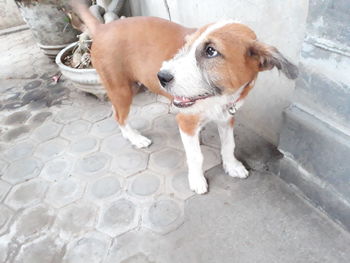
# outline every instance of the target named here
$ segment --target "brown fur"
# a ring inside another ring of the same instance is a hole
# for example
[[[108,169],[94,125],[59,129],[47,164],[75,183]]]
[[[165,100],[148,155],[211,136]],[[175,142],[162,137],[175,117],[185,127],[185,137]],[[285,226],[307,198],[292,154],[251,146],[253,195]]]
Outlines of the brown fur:
[[[215,84],[220,87],[224,87],[224,93],[231,93],[239,89],[242,85],[255,79],[259,71],[258,62],[255,60],[247,57],[247,51],[250,45],[256,38],[255,33],[247,27],[241,24],[234,23],[225,26],[215,31],[208,35],[207,41],[212,43],[213,47],[221,53],[222,57],[211,61],[210,63],[214,63],[216,64],[209,67],[216,69],[211,73],[214,79],[218,79]]]
[[[194,135],[196,130],[200,123],[200,116],[198,115],[191,115],[181,114],[181,113],[176,116],[176,119],[180,129],[185,133],[191,136],[193,136]]]
[[[95,34],[91,52],[93,65],[99,74],[110,99],[116,110],[118,122],[123,125],[128,114],[132,100],[133,93],[131,87],[135,82],[139,82],[143,84],[152,92],[165,96],[170,99],[173,97],[161,89],[157,78],[157,74],[163,61],[170,59],[183,46],[185,36],[194,31],[192,30],[159,18],[143,17],[136,17],[134,18],[129,18],[103,25],[99,25]]]
[[[107,24],[102,24],[91,14],[83,0],[71,1],[73,7],[87,26],[93,41],[91,52],[92,64],[97,71],[111,101],[115,110],[115,117],[121,125],[124,125],[130,109],[133,95],[132,86],[137,82],[141,83],[147,87],[150,91],[167,97],[172,101],[172,96],[161,89],[157,78],[157,74],[163,61],[170,59],[185,44],[185,36],[194,32],[196,29],[190,29],[163,19],[152,17],[135,17],[118,20]]]

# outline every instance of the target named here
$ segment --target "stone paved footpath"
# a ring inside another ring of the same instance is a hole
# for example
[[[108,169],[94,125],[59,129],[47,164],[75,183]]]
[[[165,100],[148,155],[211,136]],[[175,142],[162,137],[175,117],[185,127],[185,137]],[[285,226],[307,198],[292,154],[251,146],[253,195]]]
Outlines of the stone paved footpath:
[[[204,168],[210,183],[210,191],[208,195],[197,196],[189,190],[187,182],[185,156],[173,113],[169,115],[169,104],[146,91],[135,96],[129,124],[153,140],[153,144],[147,149],[134,149],[121,135],[119,128],[112,116],[110,104],[74,90],[71,84],[63,78],[55,85],[50,78],[58,72],[56,66],[47,59],[36,46],[28,31],[0,37],[0,197],[0,262],[26,262],[30,263],[65,262],[77,263],[112,262],[290,262],[349,262],[350,236],[307,204],[263,165],[251,171],[251,176],[246,180],[231,179],[223,173],[220,163],[218,135],[214,126],[209,125],[202,133],[202,148],[204,155]],[[260,156],[249,155],[257,163],[261,163]],[[257,145],[254,140],[248,140],[256,153]]]

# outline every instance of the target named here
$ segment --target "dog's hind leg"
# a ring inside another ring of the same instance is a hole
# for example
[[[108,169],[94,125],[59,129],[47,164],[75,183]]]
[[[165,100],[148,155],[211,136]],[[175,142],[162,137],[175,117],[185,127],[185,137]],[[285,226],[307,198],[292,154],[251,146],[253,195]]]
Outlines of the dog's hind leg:
[[[140,148],[148,147],[151,143],[151,140],[143,136],[137,131],[128,125],[127,119],[132,101],[133,93],[132,88],[128,85],[124,85],[126,86],[118,87],[118,90],[114,90],[113,92],[109,92],[109,97],[113,106],[114,116],[119,125],[121,132],[124,138],[130,141],[135,147]]]

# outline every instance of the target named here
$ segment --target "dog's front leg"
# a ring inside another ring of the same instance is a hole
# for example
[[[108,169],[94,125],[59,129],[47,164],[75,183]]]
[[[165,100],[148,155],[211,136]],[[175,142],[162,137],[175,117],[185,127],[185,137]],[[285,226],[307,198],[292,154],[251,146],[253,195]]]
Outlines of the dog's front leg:
[[[198,194],[202,194],[206,193],[208,189],[208,185],[203,173],[203,167],[202,169],[203,160],[203,156],[200,147],[199,139],[200,125],[198,116],[191,115],[177,114],[177,121],[179,126],[181,137],[183,143],[187,158],[188,170],[188,177],[190,189]]]
[[[235,158],[234,154],[235,144],[234,140],[233,127],[234,121],[235,120],[231,119],[225,122],[218,122],[218,129],[221,141],[221,153],[223,162],[223,166],[226,173],[233,177],[244,178],[248,177],[249,173],[242,163]]]

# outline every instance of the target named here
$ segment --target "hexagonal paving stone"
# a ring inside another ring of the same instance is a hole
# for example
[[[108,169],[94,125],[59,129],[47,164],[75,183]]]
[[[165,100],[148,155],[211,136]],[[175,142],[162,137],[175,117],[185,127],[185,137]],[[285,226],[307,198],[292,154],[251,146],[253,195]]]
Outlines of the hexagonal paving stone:
[[[112,166],[111,168],[113,172],[116,172],[124,176],[129,176],[146,169],[148,162],[148,154],[139,151],[133,150],[128,150],[130,151],[119,152],[115,155],[112,162]]]
[[[16,238],[19,242],[23,242],[29,237],[34,235],[38,235],[49,228],[53,220],[54,216],[53,217],[54,211],[42,204],[32,207],[27,209],[23,211],[23,213],[19,216],[14,225],[14,229],[16,230]]]
[[[143,217],[143,222],[144,226],[158,233],[165,234],[175,230],[183,223],[183,218],[184,212],[183,203],[167,197],[161,197],[147,208]]]
[[[62,127],[62,125],[55,123],[51,121],[48,121],[34,131],[32,135],[33,138],[39,141],[46,141],[54,138],[58,136]]]
[[[180,150],[184,150],[183,145],[180,135],[178,126],[175,119],[175,116],[171,114],[167,114],[156,119],[153,124],[153,129],[156,130],[161,133],[165,136],[167,137],[167,144],[172,147]]]
[[[109,117],[112,115],[112,109],[111,105],[107,104],[102,104],[104,105],[98,105],[94,107],[90,108],[84,113],[83,118],[93,123],[100,121]]]
[[[9,244],[10,246],[9,242],[3,242],[0,236],[0,262],[5,262],[7,257],[9,256],[7,255],[11,253],[11,251],[9,248]]]
[[[19,184],[13,187],[6,199],[4,203],[15,210],[23,208],[39,203],[42,198],[43,198],[46,191],[48,187],[48,182],[41,179],[35,179]]]
[[[121,193],[122,189],[122,178],[119,177],[114,175],[109,175],[100,178],[89,184],[89,186],[87,192],[87,196],[95,200],[103,200],[107,198],[115,197],[117,195]]]
[[[24,158],[26,159],[21,159],[12,163],[8,168],[5,173],[5,175],[1,178],[4,180],[10,183],[15,184],[36,177],[40,172],[42,165],[42,163],[37,160],[33,158]]]
[[[172,173],[177,169],[183,166],[185,158],[185,154],[181,152],[174,149],[168,148],[163,149],[163,150],[152,153],[150,159],[150,163],[149,167],[155,171],[158,171],[165,174]]]
[[[24,90],[30,90],[34,89],[38,87],[42,84],[42,81],[40,80],[34,80],[28,83],[24,86]]]
[[[5,206],[1,204],[0,205],[0,235],[1,235],[5,232],[6,232],[10,221],[13,215],[13,213],[10,209]]]
[[[8,166],[8,163],[1,159],[0,160],[0,177],[3,175],[6,170]]]
[[[163,182],[163,178],[150,171],[146,171],[136,175],[132,178],[130,178],[130,181],[128,189],[130,193],[136,196],[143,197],[145,197],[153,195],[157,193],[161,188],[161,186]]]
[[[174,175],[165,177],[166,181],[166,188],[168,193],[175,194],[175,196],[183,200],[185,200],[194,195],[196,194],[194,192],[190,190],[189,186],[188,177],[188,173],[187,169],[179,171]]]
[[[204,144],[212,147],[219,148],[221,147],[219,134],[215,123],[210,123],[206,125],[201,132],[201,140],[203,143]]]
[[[96,138],[92,136],[86,136],[88,137],[78,138],[76,139],[78,140],[73,141],[70,148],[70,152],[74,154],[80,155],[84,153],[85,154],[93,152],[97,150],[99,145],[99,140]]]
[[[142,135],[148,138],[152,141],[152,143],[149,147],[145,148],[142,148],[143,151],[151,153],[152,152],[162,149],[167,146],[167,144],[168,140],[166,135],[160,132],[155,132],[154,130],[150,130],[150,131],[143,132]]]
[[[178,131],[178,126],[175,119],[175,116],[171,114],[167,114],[167,115],[156,118],[153,122],[153,127],[155,130],[169,134],[169,133],[171,134]]]
[[[64,206],[77,200],[82,196],[84,188],[84,184],[76,179],[71,177],[70,177],[65,180],[52,184],[52,185],[49,190],[46,197],[46,201],[53,206],[57,208],[63,207]]]
[[[40,172],[40,177],[44,178],[50,181],[55,182],[65,179],[70,176],[72,168],[76,160],[74,157],[66,154],[65,155],[49,161],[45,163],[41,173]]]
[[[141,112],[141,117],[144,118],[151,120],[156,117],[164,115],[168,113],[169,109],[169,108],[166,104],[162,103],[153,103],[142,107]]]
[[[105,138],[107,136],[113,134],[120,133],[119,125],[118,124],[116,120],[112,117],[111,117],[95,123],[94,122],[91,132],[92,134],[97,136],[101,138]]]
[[[81,137],[87,134],[88,134],[91,125],[89,122],[82,120],[76,120],[78,121],[74,121],[65,126],[62,131],[61,136],[66,138],[68,139],[72,139]]]
[[[130,142],[126,139],[120,134],[115,134],[103,140],[101,147],[101,151],[108,153],[113,156],[116,155],[121,152],[131,150],[133,149],[133,147]]]
[[[151,120],[148,120],[144,118],[136,117],[134,117],[129,120],[128,121],[128,122],[132,128],[137,130],[138,131],[142,132],[151,129]]]
[[[140,92],[134,96],[132,104],[133,103],[135,105],[142,106],[156,102],[157,97],[156,96],[155,94],[147,91],[143,92]]]
[[[19,125],[24,123],[28,120],[31,115],[30,112],[26,111],[20,111],[13,113],[7,117],[4,123],[4,124],[9,125]]]
[[[168,145],[181,151],[184,152],[184,148],[182,140],[180,134],[181,133],[177,130],[178,131],[174,131],[171,133],[166,134],[168,138],[167,141]]]
[[[96,232],[92,232],[74,240],[68,244],[67,249],[62,262],[65,263],[83,263],[87,262],[92,263],[101,263],[103,258],[105,257],[108,251],[111,241],[109,237],[103,234]]]
[[[117,236],[130,230],[136,227],[138,224],[140,212],[138,207],[134,203],[129,200],[125,199],[119,199],[119,200],[104,204],[101,211],[99,221],[97,227],[98,230],[107,234],[113,237]]]
[[[25,103],[22,101],[14,101],[7,103],[2,107],[5,109],[10,110],[14,110],[19,108],[25,106]]]
[[[1,202],[9,191],[11,187],[11,185],[4,181],[0,179],[0,202]]]
[[[64,152],[64,151],[68,146],[68,142],[65,140],[61,138],[56,138],[49,141],[44,142],[40,144],[35,152],[35,155],[45,160],[52,159],[57,157]]]
[[[55,121],[60,123],[67,124],[73,121],[79,120],[82,116],[84,112],[80,109],[73,107],[69,107],[62,110],[57,113],[54,119]]]
[[[14,141],[20,139],[24,139],[29,137],[30,127],[31,126],[25,125],[22,126],[13,128],[4,133],[3,137],[3,141],[8,142]]]
[[[83,178],[90,178],[98,174],[102,174],[108,169],[110,162],[111,158],[112,157],[107,154],[101,152],[97,152],[88,155],[78,160],[75,166],[74,173],[75,173]]]
[[[27,263],[50,262],[57,262],[57,260],[61,255],[64,244],[63,242],[59,240],[55,237],[47,236],[43,236],[22,246],[14,262],[21,263]]]
[[[128,119],[130,119],[140,116],[142,110],[142,106],[132,105],[131,107],[128,115]]]
[[[93,204],[84,202],[80,202],[78,203],[74,203],[61,209],[58,214],[53,228],[54,231],[59,233],[61,238],[66,240],[80,235],[89,230],[93,229],[94,224],[98,209]]]
[[[39,112],[33,116],[30,120],[29,122],[32,124],[36,125],[44,123],[46,120],[47,119],[51,116],[52,116],[52,113],[50,112]]]
[[[203,170],[206,171],[220,164],[221,162],[221,158],[220,153],[218,149],[213,148],[203,145],[202,144],[201,148],[204,159],[203,162]]]
[[[22,141],[16,144],[10,148],[4,151],[3,156],[7,161],[15,161],[22,158],[29,157],[32,153],[34,150],[35,145],[32,141],[28,140],[24,140],[26,141]]]

